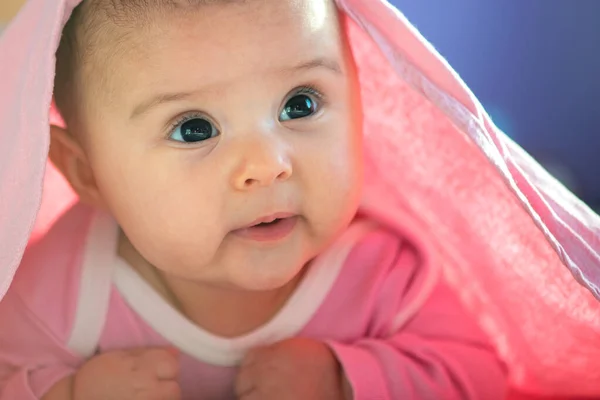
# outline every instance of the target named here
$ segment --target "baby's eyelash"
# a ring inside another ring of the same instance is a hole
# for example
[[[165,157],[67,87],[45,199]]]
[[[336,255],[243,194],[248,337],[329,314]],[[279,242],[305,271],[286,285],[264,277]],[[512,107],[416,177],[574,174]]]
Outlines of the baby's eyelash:
[[[184,114],[183,114],[178,117],[172,122],[168,126],[166,130],[166,136],[168,137],[173,134],[176,128],[188,121],[198,118],[207,119],[203,114],[195,112],[189,112]]]
[[[323,93],[317,86],[310,84],[306,85],[301,86],[295,90],[294,94],[296,95],[301,94],[309,94],[314,96],[322,103],[326,102],[326,97]]]

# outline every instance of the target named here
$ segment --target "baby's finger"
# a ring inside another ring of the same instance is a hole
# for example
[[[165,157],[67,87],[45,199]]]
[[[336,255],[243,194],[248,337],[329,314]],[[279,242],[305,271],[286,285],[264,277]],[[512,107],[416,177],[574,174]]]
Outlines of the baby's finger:
[[[236,400],[266,400],[257,392],[259,391],[254,391],[238,397],[236,397]]]
[[[173,380],[177,378],[179,374],[179,363],[177,353],[170,349],[163,348],[161,349],[150,349],[140,354],[137,360],[137,367],[140,369],[149,370],[160,380]]]
[[[241,399],[246,399],[252,396],[252,394],[257,392],[256,379],[256,371],[252,368],[246,367],[240,369],[235,382],[235,390],[236,398]]]
[[[241,367],[247,367],[260,361],[263,361],[268,358],[271,352],[271,347],[258,347],[251,350],[246,354],[241,363]]]
[[[181,400],[182,395],[180,387],[177,381],[163,381],[158,385],[156,393],[156,400]]]

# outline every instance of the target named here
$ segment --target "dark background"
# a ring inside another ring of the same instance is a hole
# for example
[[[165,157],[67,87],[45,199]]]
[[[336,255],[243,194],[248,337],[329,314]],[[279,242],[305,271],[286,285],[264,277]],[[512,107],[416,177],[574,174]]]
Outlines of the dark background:
[[[600,167],[600,47],[600,0],[391,0],[452,65],[474,92],[500,127],[596,210],[600,210],[600,188],[596,172]]]

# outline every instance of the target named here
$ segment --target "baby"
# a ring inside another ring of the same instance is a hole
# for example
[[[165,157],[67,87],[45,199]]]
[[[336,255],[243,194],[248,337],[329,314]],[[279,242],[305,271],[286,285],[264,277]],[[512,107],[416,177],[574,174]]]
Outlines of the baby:
[[[50,159],[71,185],[81,201],[62,216],[45,236],[29,246],[10,291],[0,305],[0,321],[7,321],[0,346],[5,355],[0,366],[0,400],[83,400],[270,399],[503,399],[507,374],[492,345],[425,259],[424,249],[358,213],[362,190],[362,117],[355,66],[334,2],[321,0],[84,0],[75,10],[64,30],[57,56],[54,101],[65,123],[51,127]],[[52,281],[57,288],[57,298],[36,298],[37,290]]]

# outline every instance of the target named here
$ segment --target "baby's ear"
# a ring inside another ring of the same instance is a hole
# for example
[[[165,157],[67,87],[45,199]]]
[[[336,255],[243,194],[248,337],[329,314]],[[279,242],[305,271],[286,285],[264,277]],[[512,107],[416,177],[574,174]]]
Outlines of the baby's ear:
[[[51,161],[67,180],[82,202],[97,208],[106,208],[97,186],[95,178],[87,157],[80,143],[65,129],[54,125],[50,125],[50,147],[49,156]]]

